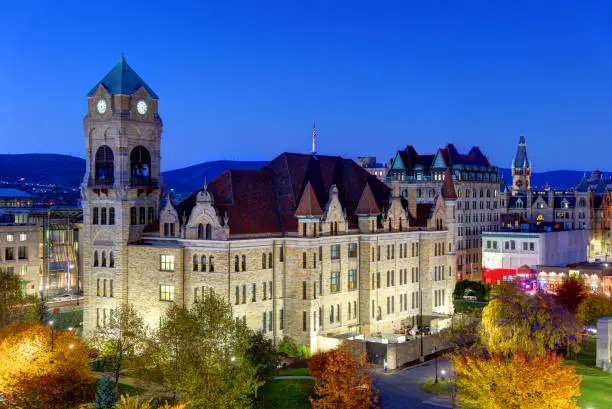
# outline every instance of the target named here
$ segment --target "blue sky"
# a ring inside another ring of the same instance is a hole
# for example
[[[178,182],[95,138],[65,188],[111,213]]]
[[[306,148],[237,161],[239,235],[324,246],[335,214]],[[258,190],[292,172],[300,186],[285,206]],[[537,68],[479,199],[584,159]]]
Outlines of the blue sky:
[[[87,91],[115,65],[121,53],[160,97],[160,113],[164,121],[162,168],[166,170],[216,159],[268,160],[283,151],[309,152],[313,117],[318,125],[320,153],[348,156],[373,155],[384,161],[400,148],[413,143],[419,152],[431,152],[450,141],[463,151],[476,144],[497,166],[509,167],[519,135],[526,134],[529,154],[536,171],[560,168],[611,170],[608,147],[612,128],[612,6],[602,2],[530,1],[497,2],[487,1],[362,2],[358,1],[150,2],[13,1],[4,3],[0,17],[0,134],[3,153],[54,152],[83,156],[85,147],[82,125]]]

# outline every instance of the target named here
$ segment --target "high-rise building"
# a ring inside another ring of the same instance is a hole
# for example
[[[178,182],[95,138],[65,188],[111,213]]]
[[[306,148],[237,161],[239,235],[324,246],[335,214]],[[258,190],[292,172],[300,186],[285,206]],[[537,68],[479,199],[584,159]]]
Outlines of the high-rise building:
[[[168,195],[162,208],[158,210],[161,124],[157,111],[157,96],[123,60],[88,94],[88,112],[84,121],[87,152],[87,170],[82,187],[84,214],[83,253],[85,280],[85,332],[106,325],[115,308],[122,303],[133,304],[150,326],[157,327],[166,308],[173,302],[189,307],[210,291],[222,295],[233,307],[234,317],[278,340],[287,335],[314,350],[325,347],[328,337],[354,332],[364,333],[397,331],[424,320],[423,324],[433,326],[453,312],[452,295],[455,283],[454,220],[456,197],[450,176],[443,194],[424,207],[400,197],[398,186],[391,189],[350,159],[315,154],[281,154],[258,170],[228,170],[178,204]]]
[[[418,154],[415,148],[411,146],[397,152],[391,163],[387,176],[388,183],[399,183],[402,197],[407,200],[410,212],[419,205],[433,204],[442,194],[445,184],[446,174],[450,175],[457,199],[456,204],[454,243],[456,250],[456,272],[458,278],[481,279],[481,241],[480,234],[484,231],[497,231],[499,224],[499,211],[498,204],[500,184],[499,169],[491,164],[478,147],[474,147],[466,154],[460,154],[452,143],[432,154]],[[413,207],[410,203],[417,203]]]

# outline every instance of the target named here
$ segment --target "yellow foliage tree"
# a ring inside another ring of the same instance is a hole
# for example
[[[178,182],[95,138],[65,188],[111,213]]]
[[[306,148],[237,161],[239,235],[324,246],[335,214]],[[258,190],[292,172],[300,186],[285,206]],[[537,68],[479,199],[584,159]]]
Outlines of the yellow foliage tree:
[[[581,376],[576,374],[574,366],[563,365],[562,358],[553,353],[548,353],[531,356],[519,352],[509,357],[498,354],[489,357],[475,355],[469,354],[454,354],[452,358],[457,375],[458,398],[463,409],[578,409],[575,398],[579,396]]]
[[[327,352],[321,359],[322,372],[316,381],[315,388],[316,398],[310,398],[313,409],[364,409],[377,408],[378,397],[372,388],[372,378],[367,369],[368,365],[365,358],[365,354],[358,354],[351,350],[347,344],[343,344],[337,349]]]
[[[601,318],[607,316],[612,316],[612,299],[606,295],[600,294],[594,294],[586,297],[579,305],[577,315],[579,320],[586,325],[597,325],[597,321]]]
[[[82,402],[91,400],[94,392],[94,378],[88,366],[89,350],[83,341],[71,331],[53,331],[48,327],[37,324],[31,325],[20,324],[5,326],[0,332],[0,390],[5,401],[10,407],[25,407],[33,409],[43,408],[48,409],[72,408]]]
[[[127,395],[121,395],[121,402],[116,405],[114,409],[154,409],[153,398],[146,401],[140,401],[136,399],[132,399]],[[186,409],[190,403],[186,402],[173,404],[173,405],[165,402],[163,406],[154,406],[158,409]]]

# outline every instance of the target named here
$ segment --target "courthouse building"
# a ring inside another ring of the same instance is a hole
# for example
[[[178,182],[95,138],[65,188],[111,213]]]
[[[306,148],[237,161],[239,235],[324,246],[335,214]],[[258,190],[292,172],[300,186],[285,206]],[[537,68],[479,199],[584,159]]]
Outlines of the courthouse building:
[[[234,315],[253,329],[261,329],[277,340],[287,335],[316,351],[325,337],[355,332],[368,333],[396,331],[414,323],[420,311],[431,320],[453,313],[452,294],[455,283],[455,208],[457,197],[451,174],[442,174],[443,186],[427,206],[417,206],[416,200],[401,198],[399,184],[390,188],[349,159],[326,155],[282,153],[259,170],[228,170],[179,204],[163,193],[160,172],[162,121],[158,112],[158,97],[154,92],[123,59],[88,93],[88,110],[84,120],[87,166],[82,188],[84,223],[82,242],[85,295],[84,325],[86,332],[106,324],[114,309],[123,302],[134,305],[150,326],[157,326],[167,306],[174,302],[188,307],[212,290],[232,304]]]

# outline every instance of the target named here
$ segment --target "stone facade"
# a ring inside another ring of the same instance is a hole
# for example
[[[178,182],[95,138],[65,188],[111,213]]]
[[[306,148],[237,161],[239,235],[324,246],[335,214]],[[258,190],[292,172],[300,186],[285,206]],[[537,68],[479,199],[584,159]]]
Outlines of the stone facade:
[[[18,275],[24,283],[24,287],[27,293],[33,295],[38,295],[43,286],[43,282],[41,260],[42,247],[41,243],[42,230],[38,225],[32,224],[4,225],[0,224],[0,268]]]

